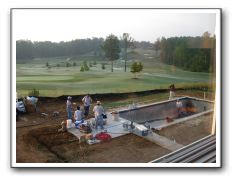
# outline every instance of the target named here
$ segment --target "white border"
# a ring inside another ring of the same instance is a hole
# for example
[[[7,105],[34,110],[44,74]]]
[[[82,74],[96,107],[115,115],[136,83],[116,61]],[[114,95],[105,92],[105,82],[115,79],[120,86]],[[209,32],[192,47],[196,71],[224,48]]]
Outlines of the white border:
[[[147,8],[150,10],[158,10],[164,13],[172,12],[179,13],[216,13],[216,28],[215,32],[216,36],[216,91],[215,103],[216,111],[215,115],[217,116],[216,120],[216,163],[16,163],[16,122],[14,117],[16,116],[15,108],[16,108],[15,102],[16,94],[16,41],[14,37],[14,10],[29,10],[27,9],[12,9],[11,14],[11,32],[12,30],[11,37],[11,56],[12,54],[11,63],[11,91],[12,89],[11,96],[11,155],[11,167],[85,167],[144,167],[221,167],[221,86],[221,27],[221,9],[154,9]],[[144,8],[140,10],[148,10]],[[126,9],[128,10],[134,10],[133,9]],[[54,8],[50,10],[55,10]],[[102,8],[98,10],[103,10]]]

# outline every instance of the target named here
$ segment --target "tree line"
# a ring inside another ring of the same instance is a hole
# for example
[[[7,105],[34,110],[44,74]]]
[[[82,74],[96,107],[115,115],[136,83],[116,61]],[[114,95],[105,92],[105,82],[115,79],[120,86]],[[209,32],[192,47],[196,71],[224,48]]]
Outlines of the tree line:
[[[70,41],[64,42],[39,41],[23,40],[17,40],[16,43],[16,59],[17,63],[24,62],[31,59],[36,58],[61,57],[72,57],[92,52],[93,56],[101,57],[105,57],[105,54],[103,49],[104,43],[105,43],[107,38],[105,39],[103,38],[88,38],[86,39],[78,39]],[[147,48],[153,45],[149,42],[142,41],[142,42],[135,41],[134,45],[129,47],[138,48]],[[111,34],[108,38],[114,36],[117,41],[119,45],[119,49],[124,48],[125,42],[124,44],[124,40],[128,40],[126,39],[122,37],[121,39]]]
[[[187,70],[195,72],[214,72],[215,70],[215,54],[216,38],[215,36],[211,36],[210,33],[206,32],[201,36],[195,37],[174,37],[168,38],[162,37],[161,39],[157,39],[157,40],[154,44],[154,48],[156,51],[160,51],[160,58],[162,62],[167,64],[176,66],[181,68]]]
[[[49,41],[37,41],[33,42],[29,40],[20,40],[16,41],[16,56],[17,62],[28,60],[35,58],[59,57],[65,56],[70,57],[92,52],[96,55],[101,55],[101,47],[99,47],[103,44],[104,40],[103,38],[93,38],[91,39],[78,39],[66,42],[62,42],[64,41],[58,43]]]

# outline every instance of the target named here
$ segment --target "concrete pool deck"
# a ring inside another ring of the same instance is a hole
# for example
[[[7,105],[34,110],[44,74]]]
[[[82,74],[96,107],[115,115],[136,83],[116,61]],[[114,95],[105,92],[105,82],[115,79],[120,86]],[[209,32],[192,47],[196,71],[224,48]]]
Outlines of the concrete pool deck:
[[[132,123],[128,120],[122,117],[120,117],[120,113],[119,113],[117,119],[113,114],[112,116],[112,112],[108,112],[107,115],[107,122],[105,126],[104,124],[104,130],[98,129],[99,130],[93,129],[92,130],[92,135],[94,136],[99,133],[103,131],[105,131],[109,134],[110,134],[112,138],[114,138],[127,134],[132,133],[141,137],[145,138],[150,141],[154,142],[159,145],[172,151],[173,151],[182,147],[183,147],[183,145],[176,143],[176,142],[164,137],[150,131],[149,131],[147,136],[143,136],[137,133],[135,129],[137,127],[142,125],[133,121],[133,125],[135,126],[134,130],[125,129],[123,126],[124,122],[129,124]],[[175,118],[173,122],[166,122],[166,120],[157,120],[150,122],[149,121],[150,128],[158,129],[158,130],[163,128],[183,122],[194,118],[200,117],[203,115],[213,112],[213,108],[205,111],[181,118],[176,119]],[[183,98],[190,98],[194,100],[200,101],[204,101],[209,103],[213,103],[212,101],[204,100],[196,98],[190,97],[180,97],[173,99],[160,102],[152,103],[150,104],[137,106],[138,109],[154,105],[158,105],[175,101],[178,99]],[[74,135],[80,140],[81,136],[86,135],[86,134],[79,131],[79,129],[78,129],[74,127],[68,129],[68,132],[72,133]],[[124,107],[116,110],[118,111],[116,112],[124,112],[130,111],[129,107]]]
[[[123,123],[127,121],[127,120],[120,118],[119,118],[116,120],[114,120],[114,118],[111,113],[107,113],[107,122],[105,126],[104,124],[104,130],[98,129],[99,130],[94,129],[93,128],[91,133],[94,135],[92,136],[94,136],[99,133],[105,130],[106,130],[108,134],[110,134],[112,138],[118,137],[127,134],[131,133],[130,132],[129,130],[125,130],[123,127]],[[79,129],[73,127],[66,130],[71,133],[77,137],[78,138],[86,134],[81,132],[80,133]]]

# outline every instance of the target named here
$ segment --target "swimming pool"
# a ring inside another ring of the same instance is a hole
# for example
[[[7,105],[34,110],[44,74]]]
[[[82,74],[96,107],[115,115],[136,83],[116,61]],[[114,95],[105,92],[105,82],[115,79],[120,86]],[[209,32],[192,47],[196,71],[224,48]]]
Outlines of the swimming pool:
[[[174,119],[179,118],[183,118],[198,114],[201,115],[205,113],[212,112],[213,112],[213,108],[214,104],[212,101],[204,100],[196,98],[190,97],[182,97],[180,98],[156,103],[148,104],[150,105],[145,105],[134,108],[133,109],[129,108],[125,110],[118,111],[120,117],[129,121],[141,124],[143,124],[146,122],[152,122],[166,119],[168,117]],[[181,113],[178,109],[176,105],[177,100],[179,100],[182,104]]]

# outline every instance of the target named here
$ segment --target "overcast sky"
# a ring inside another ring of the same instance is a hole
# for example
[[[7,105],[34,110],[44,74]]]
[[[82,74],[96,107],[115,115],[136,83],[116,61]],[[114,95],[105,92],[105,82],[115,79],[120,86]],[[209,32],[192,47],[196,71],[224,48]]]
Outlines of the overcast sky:
[[[76,39],[98,37],[105,37],[112,33],[113,34],[119,37],[124,33],[129,33],[136,41],[147,41],[154,42],[158,37],[191,36],[201,36],[206,30],[212,34],[215,34],[216,18],[215,11],[211,10],[162,10],[152,9],[150,10],[146,9],[142,10],[132,9],[128,10],[124,9],[116,9],[112,10],[108,9],[101,10],[97,9],[62,9],[45,9],[17,9],[13,10],[12,33],[15,40],[24,39],[35,41],[54,41],[52,42],[68,41]]]

